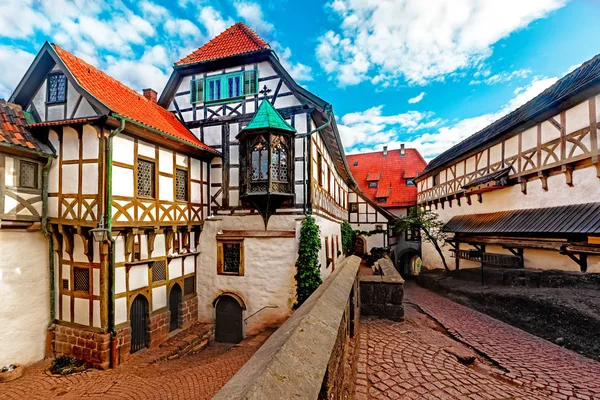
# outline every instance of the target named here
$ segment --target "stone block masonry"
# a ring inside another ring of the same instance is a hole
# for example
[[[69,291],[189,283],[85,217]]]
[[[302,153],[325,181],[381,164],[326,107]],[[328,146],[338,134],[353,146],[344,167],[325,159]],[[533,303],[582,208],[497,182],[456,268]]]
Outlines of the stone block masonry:
[[[375,267],[381,270],[382,275],[369,275],[360,277],[360,299],[361,315],[368,316],[377,316],[389,319],[395,321],[400,321],[404,320],[403,296],[404,296],[404,281],[393,265],[389,258],[381,258],[376,263]]]
[[[186,329],[198,321],[198,296],[193,296],[193,297],[182,302],[181,319],[181,325],[183,329]]]
[[[97,333],[72,327],[57,325],[54,328],[53,346],[56,357],[64,355],[72,357],[82,360],[96,368],[107,369],[110,367],[110,341],[111,337],[110,333]]]

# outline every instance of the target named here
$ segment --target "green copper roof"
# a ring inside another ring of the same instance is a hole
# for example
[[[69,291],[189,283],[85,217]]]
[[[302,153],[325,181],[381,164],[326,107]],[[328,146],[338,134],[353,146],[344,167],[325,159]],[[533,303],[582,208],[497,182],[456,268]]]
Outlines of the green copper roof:
[[[244,131],[260,129],[278,129],[296,133],[296,130],[289,124],[288,124],[278,111],[274,108],[268,100],[263,100],[254,116],[248,125],[242,130]]]

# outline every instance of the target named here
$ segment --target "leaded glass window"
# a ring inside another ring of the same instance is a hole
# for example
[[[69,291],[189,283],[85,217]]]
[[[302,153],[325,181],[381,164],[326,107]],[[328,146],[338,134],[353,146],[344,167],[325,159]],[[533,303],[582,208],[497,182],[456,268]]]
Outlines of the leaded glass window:
[[[188,172],[184,170],[178,169],[176,171],[176,199],[179,201],[188,201]]]
[[[74,267],[73,272],[74,283],[73,287],[75,291],[79,291],[89,293],[90,289],[89,269],[85,268]]]
[[[20,165],[19,186],[23,188],[37,188],[37,184],[38,166],[36,163],[21,161]]]
[[[166,262],[164,261],[155,261],[152,265],[152,282],[155,282],[162,281],[166,280]]]
[[[268,147],[266,142],[263,137],[260,137],[253,147],[251,156],[252,162],[251,179],[255,181],[260,180],[268,180]]]
[[[184,278],[184,296],[186,296],[195,292],[195,276],[191,276]]]
[[[47,86],[47,103],[57,103],[66,101],[66,76],[61,73],[55,73],[48,75]]]
[[[275,137],[273,140],[272,167],[272,181],[282,181],[286,182],[288,177],[288,159],[287,150],[283,142],[284,139],[281,137]]]
[[[155,194],[155,165],[153,162],[140,159],[138,159],[137,178],[137,184],[138,196],[154,198]]]
[[[242,92],[241,91],[241,76],[239,75],[235,75],[237,76],[232,76],[228,77],[227,83],[228,89],[228,98],[232,98],[241,96]]]
[[[223,271],[226,273],[238,273],[240,264],[240,243],[224,243],[223,246],[224,255],[223,266]]]

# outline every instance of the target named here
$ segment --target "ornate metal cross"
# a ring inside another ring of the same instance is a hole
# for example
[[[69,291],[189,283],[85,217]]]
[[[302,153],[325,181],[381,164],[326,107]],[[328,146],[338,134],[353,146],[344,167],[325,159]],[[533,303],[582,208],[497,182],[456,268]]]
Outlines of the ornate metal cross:
[[[266,85],[264,85],[263,89],[258,92],[262,94],[263,94],[266,99],[268,95],[268,93],[269,93],[273,90],[269,89],[268,89]]]

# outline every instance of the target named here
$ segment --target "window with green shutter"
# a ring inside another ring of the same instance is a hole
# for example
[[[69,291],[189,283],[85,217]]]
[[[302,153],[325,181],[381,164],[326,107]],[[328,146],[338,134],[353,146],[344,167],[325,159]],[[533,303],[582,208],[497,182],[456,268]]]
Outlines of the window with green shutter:
[[[216,103],[240,98],[240,97],[253,95],[258,93],[258,78],[256,70],[248,70],[207,77],[203,79],[192,80],[190,88],[191,92],[190,97],[192,104],[205,102],[212,103]]]
[[[190,83],[190,89],[191,97],[190,99],[192,104],[201,103],[204,101],[204,79],[193,79]]]
[[[244,95],[253,95],[258,93],[258,79],[256,70],[249,70],[244,72]]]

